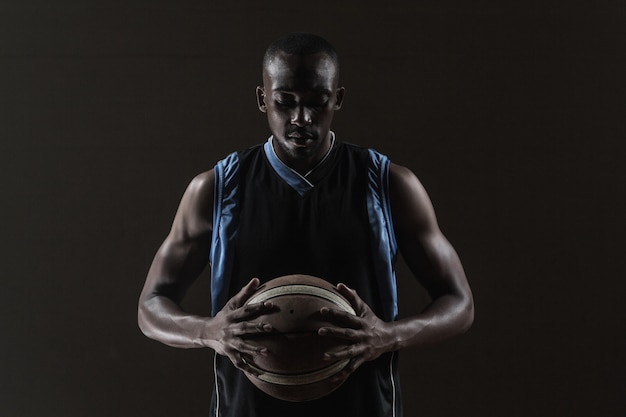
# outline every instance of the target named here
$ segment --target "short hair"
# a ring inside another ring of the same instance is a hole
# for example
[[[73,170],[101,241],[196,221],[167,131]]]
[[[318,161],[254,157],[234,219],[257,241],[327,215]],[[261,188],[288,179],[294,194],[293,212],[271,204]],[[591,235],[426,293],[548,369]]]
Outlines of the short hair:
[[[303,32],[293,32],[282,37],[272,42],[267,49],[263,58],[263,68],[265,68],[275,59],[279,52],[283,52],[288,54],[300,56],[316,54],[320,53],[326,55],[335,65],[338,71],[339,67],[339,58],[336,49],[325,39],[315,34]]]

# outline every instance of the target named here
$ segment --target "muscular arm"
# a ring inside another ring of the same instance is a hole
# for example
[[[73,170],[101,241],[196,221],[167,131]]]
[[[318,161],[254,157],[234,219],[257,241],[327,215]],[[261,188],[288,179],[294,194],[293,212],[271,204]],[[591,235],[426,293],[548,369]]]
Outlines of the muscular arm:
[[[193,347],[204,347],[207,318],[189,314],[182,310],[180,303],[186,291],[207,265],[211,239],[214,178],[214,171],[208,171],[196,177],[190,184],[182,198],[169,234],[157,252],[150,269],[139,301],[138,322],[141,330],[149,337],[171,346],[188,348]]]
[[[353,359],[350,363],[336,378],[345,378],[364,362],[374,359],[386,352],[437,343],[467,330],[473,321],[473,301],[472,294],[460,261],[455,251],[439,229],[431,202],[421,184],[413,173],[408,169],[392,164],[390,168],[390,200],[395,232],[400,251],[413,274],[430,294],[432,301],[421,313],[394,322],[385,322],[375,315],[368,305],[351,289],[342,284],[338,284],[338,289],[353,305],[358,315],[354,316],[336,310],[322,309],[322,314],[328,316],[330,322],[340,327],[324,327],[319,330],[320,334],[343,338],[351,342],[348,348],[326,352],[327,359]]]
[[[253,319],[271,310],[274,306],[269,302],[247,305],[243,305],[259,284],[259,280],[254,278],[226,303],[224,307],[213,317],[205,317],[187,313],[180,306],[181,301],[190,286],[208,263],[212,231],[213,194],[215,177],[214,171],[208,171],[198,176],[192,181],[184,194],[178,209],[170,232],[158,251],[151,266],[139,301],[138,312],[138,322],[141,330],[149,337],[171,346],[183,348],[206,347],[212,348],[217,353],[228,357],[236,367],[250,373],[257,373],[242,358],[242,353],[267,355],[267,349],[248,343],[245,336],[252,334],[272,331],[271,325],[251,322]]]
[[[408,169],[392,164],[390,170],[390,186],[391,208],[396,236],[401,253],[411,271],[432,297],[431,303],[418,315],[394,322],[394,332],[398,349],[436,343],[465,331],[472,325],[474,312],[472,294],[460,261],[454,249],[440,230],[428,195],[415,175]]]

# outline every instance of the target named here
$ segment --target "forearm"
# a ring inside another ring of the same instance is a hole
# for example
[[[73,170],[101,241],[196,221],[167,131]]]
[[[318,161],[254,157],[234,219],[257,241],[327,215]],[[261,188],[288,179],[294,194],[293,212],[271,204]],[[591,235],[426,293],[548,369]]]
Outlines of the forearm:
[[[465,295],[445,294],[431,302],[420,314],[389,323],[391,329],[390,333],[397,350],[425,346],[438,343],[465,332],[472,324],[474,316],[473,302],[471,296]]]
[[[211,318],[190,314],[182,310],[180,306],[165,296],[155,296],[142,302],[139,307],[138,314],[138,323],[142,332],[148,337],[170,346],[181,348],[200,348],[209,346],[206,336]]]

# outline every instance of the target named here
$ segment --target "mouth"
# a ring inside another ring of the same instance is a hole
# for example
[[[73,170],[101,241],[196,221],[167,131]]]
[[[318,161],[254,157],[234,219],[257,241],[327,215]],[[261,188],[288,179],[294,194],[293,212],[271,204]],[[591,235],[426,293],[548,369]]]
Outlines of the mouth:
[[[299,140],[303,140],[301,141],[312,139],[314,139],[314,135],[312,133],[305,130],[294,130],[296,131],[288,132],[287,135],[286,135],[288,139]]]
[[[288,135],[288,140],[296,147],[307,147],[309,143],[314,139],[310,137],[289,136]]]
[[[288,134],[287,137],[288,139],[297,140],[306,140],[313,139],[313,135],[308,134],[292,133],[293,134]]]

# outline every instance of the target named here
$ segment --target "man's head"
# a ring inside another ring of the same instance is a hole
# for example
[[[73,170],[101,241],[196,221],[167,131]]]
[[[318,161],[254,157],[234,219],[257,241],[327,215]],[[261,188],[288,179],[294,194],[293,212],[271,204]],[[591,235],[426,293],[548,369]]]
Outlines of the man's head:
[[[275,41],[268,48],[263,59],[263,86],[257,87],[257,98],[259,109],[267,114],[269,126],[274,138],[274,147],[281,160],[297,170],[308,170],[324,156],[330,145],[330,128],[334,112],[341,107],[345,88],[338,87],[339,66],[337,53],[327,41],[318,36],[305,33],[293,33]]]
[[[278,55],[282,53],[299,56],[322,54],[329,58],[335,65],[337,77],[339,73],[339,59],[338,54],[334,47],[325,39],[317,35],[303,32],[295,32],[287,35],[276,40],[269,45],[263,57],[263,72],[267,68]]]

